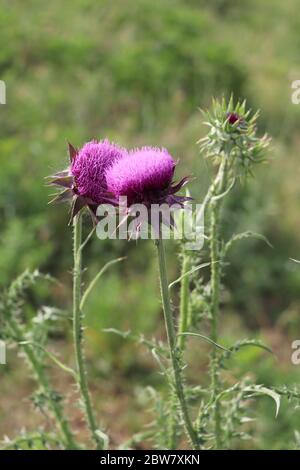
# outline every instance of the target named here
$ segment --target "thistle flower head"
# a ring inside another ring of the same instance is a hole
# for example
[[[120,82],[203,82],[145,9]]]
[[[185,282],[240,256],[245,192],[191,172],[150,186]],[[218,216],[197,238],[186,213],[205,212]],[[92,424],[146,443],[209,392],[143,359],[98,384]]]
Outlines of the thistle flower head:
[[[105,140],[99,142],[94,140],[85,144],[75,156],[71,163],[70,171],[74,178],[75,186],[77,194],[84,197],[90,198],[94,203],[99,204],[103,202],[103,196],[107,189],[105,175],[106,169],[116,160],[122,157],[125,151],[118,146],[105,139]]]
[[[213,100],[212,112],[204,112],[206,123],[209,127],[209,131],[206,137],[200,140],[202,150],[217,163],[225,157],[228,161],[228,166],[236,176],[246,175],[251,172],[252,165],[264,161],[264,154],[265,148],[269,145],[270,139],[265,135],[260,138],[257,134],[257,121],[259,114],[258,112],[254,113],[246,109],[246,102],[238,102],[234,104],[232,96],[227,104],[224,99],[220,101]]]
[[[108,191],[118,198],[121,196],[126,196],[128,205],[142,203],[148,207],[152,204],[159,204],[163,203],[172,204],[177,202],[181,203],[184,198],[174,195],[186,182],[188,178],[185,178],[175,185],[172,184],[176,163],[167,150],[154,147],[142,147],[142,148],[131,151],[108,168],[106,172],[106,180]]]
[[[105,139],[101,141],[94,140],[83,145],[81,149],[77,150],[69,143],[70,166],[66,170],[57,173],[51,177],[50,184],[61,187],[65,189],[54,198],[51,202],[63,202],[67,200],[72,200],[71,213],[71,221],[76,214],[86,205],[95,218],[96,209],[98,205],[108,200],[108,196],[105,175],[105,170],[117,160],[123,157],[127,151]]]

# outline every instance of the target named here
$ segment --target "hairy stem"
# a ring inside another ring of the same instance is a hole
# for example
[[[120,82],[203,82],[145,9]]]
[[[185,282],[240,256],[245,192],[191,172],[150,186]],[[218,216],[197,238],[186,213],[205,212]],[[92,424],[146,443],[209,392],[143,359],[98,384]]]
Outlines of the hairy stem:
[[[185,333],[188,329],[190,320],[189,315],[189,279],[186,274],[190,268],[190,262],[183,244],[182,251],[181,273],[180,298],[179,327],[179,333]],[[175,393],[172,391],[170,394],[170,418],[169,422],[170,436],[169,449],[176,449],[177,436],[176,429],[177,425],[176,412],[176,405],[177,399]],[[186,341],[186,336],[182,335],[178,337],[178,347],[182,354],[184,352]]]
[[[73,282],[73,333],[75,353],[76,362],[78,377],[78,385],[88,424],[92,438],[96,445],[97,449],[103,449],[104,445],[104,441],[98,434],[98,427],[94,415],[89,391],[87,381],[87,377],[82,340],[83,338],[82,315],[80,307],[81,299],[82,267],[82,252],[81,248],[82,238],[82,223],[81,214],[79,213],[74,219],[73,225],[74,233],[74,259]]]
[[[182,276],[180,291],[180,302],[179,325],[179,333],[184,333],[188,331],[189,325],[189,276],[185,274],[189,272],[190,266],[190,261],[188,256],[184,247],[183,246],[182,253],[182,261],[181,278]],[[178,346],[181,351],[183,351],[185,346],[186,339],[186,335],[180,335],[178,341]]]
[[[161,292],[163,307],[165,323],[170,354],[172,366],[175,390],[180,407],[186,433],[192,444],[193,448],[198,449],[197,437],[190,418],[186,402],[182,380],[182,376],[179,356],[180,352],[177,347],[176,336],[169,294],[164,247],[162,238],[160,236],[156,243],[158,254],[160,280]]]
[[[221,269],[219,261],[220,254],[219,245],[219,220],[221,204],[221,199],[214,200],[212,196],[210,200],[210,249],[211,271],[211,340],[215,343],[219,342],[218,341],[219,302]],[[218,365],[217,361],[218,357],[218,353],[215,347],[212,352],[211,365],[212,399],[214,406],[215,438],[215,444],[217,449],[220,449],[222,446],[220,406],[219,401],[215,399],[218,395],[220,386]],[[222,193],[226,184],[226,161],[224,157],[221,164],[219,172],[216,179],[216,184],[213,185],[213,196],[218,196]]]
[[[25,343],[21,329],[18,324],[12,316],[8,314],[7,319],[9,327],[18,343],[23,343],[22,346],[23,350],[26,355],[28,363],[30,364],[38,382],[43,392],[49,399],[49,405],[54,416],[59,426],[61,433],[64,437],[63,439],[67,449],[75,449],[79,447],[76,444],[68,423],[63,413],[61,405],[51,397],[51,388],[43,367],[31,346]]]
[[[177,401],[178,403],[177,395],[174,389],[172,388],[169,393],[169,406],[168,404],[169,409],[168,430],[168,449],[172,450],[176,450],[178,441],[179,436],[178,429],[178,412]]]
[[[219,272],[219,267],[216,263],[218,259],[218,244],[217,231],[219,211],[215,203],[211,209],[210,234],[211,239],[210,242],[211,270],[211,337],[212,341],[217,342],[218,340],[218,328],[219,306],[219,285],[220,281]],[[216,448],[221,448],[221,440],[220,411],[219,402],[215,401],[219,391],[219,372],[217,366],[217,351],[213,347],[211,363],[211,372],[212,388],[213,394],[212,399],[215,404],[214,416],[215,422],[215,430]]]

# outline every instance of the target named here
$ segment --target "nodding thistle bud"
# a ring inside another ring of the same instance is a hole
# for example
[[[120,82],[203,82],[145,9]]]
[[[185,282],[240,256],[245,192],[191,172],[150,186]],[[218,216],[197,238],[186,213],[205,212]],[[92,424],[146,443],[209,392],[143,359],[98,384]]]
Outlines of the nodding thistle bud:
[[[116,197],[127,196],[128,205],[140,203],[150,207],[151,204],[165,203],[170,204],[181,202],[185,199],[175,194],[187,183],[187,178],[183,178],[180,182],[174,185],[173,180],[176,164],[176,162],[166,149],[161,149],[153,147],[144,147],[130,152],[123,158],[118,160],[106,170],[106,180],[108,191]]]
[[[238,102],[234,105],[232,97],[227,104],[224,99],[221,102],[213,100],[212,112],[205,112],[206,123],[210,128],[207,136],[199,141],[202,150],[218,164],[223,158],[227,159],[227,168],[236,176],[242,176],[251,173],[252,165],[264,161],[264,150],[269,145],[270,139],[265,135],[261,137],[257,137],[257,121],[259,113],[252,114],[250,110],[246,110],[246,102]]]
[[[106,169],[116,161],[121,158],[126,154],[126,150],[105,139],[101,141],[94,140],[84,144],[82,148],[77,150],[69,143],[70,166],[65,170],[56,174],[51,177],[50,184],[65,189],[50,202],[63,202],[69,200],[71,201],[71,221],[78,212],[85,206],[88,208],[94,220],[98,205],[109,200],[105,176]]]
[[[166,204],[170,206],[177,204],[181,207],[185,201],[191,199],[175,194],[189,181],[188,177],[181,179],[178,183],[174,183],[173,179],[176,165],[176,162],[166,149],[162,149],[154,147],[143,147],[130,152],[122,158],[118,160],[106,170],[106,180],[108,191],[113,194],[116,200],[122,197],[127,197],[127,205],[130,214],[130,206],[137,204],[142,204],[149,210],[152,204]]]

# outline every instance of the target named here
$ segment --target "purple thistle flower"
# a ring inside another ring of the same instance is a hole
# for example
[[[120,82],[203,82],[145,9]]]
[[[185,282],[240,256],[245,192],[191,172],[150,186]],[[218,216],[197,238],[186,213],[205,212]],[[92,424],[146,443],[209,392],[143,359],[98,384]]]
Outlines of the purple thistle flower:
[[[129,209],[134,204],[143,204],[149,209],[152,204],[167,204],[170,206],[174,204],[182,205],[188,198],[175,194],[188,182],[189,178],[185,177],[178,184],[173,184],[173,180],[176,164],[176,162],[166,149],[161,149],[153,147],[143,147],[130,152],[122,158],[118,160],[106,170],[106,181],[108,190],[116,199],[127,196],[127,205]]]
[[[116,160],[120,158],[124,155],[124,150],[106,139],[100,142],[95,140],[85,144],[72,161],[71,166],[71,172],[74,178],[77,193],[81,196],[89,198],[97,204],[103,203],[103,194],[107,189],[105,175],[105,170]]]
[[[236,123],[238,121],[240,121],[240,117],[237,113],[233,112],[229,112],[228,114],[227,112],[227,118],[228,122],[232,125]]]
[[[86,205],[89,209],[94,220],[97,207],[100,204],[108,201],[108,195],[105,174],[106,169],[116,161],[121,158],[127,153],[126,150],[105,139],[101,141],[94,140],[83,145],[80,151],[76,149],[69,143],[70,166],[65,170],[54,175],[51,178],[50,184],[65,188],[61,193],[54,198],[51,202],[63,202],[67,200],[72,200],[71,217],[71,221],[78,212]]]

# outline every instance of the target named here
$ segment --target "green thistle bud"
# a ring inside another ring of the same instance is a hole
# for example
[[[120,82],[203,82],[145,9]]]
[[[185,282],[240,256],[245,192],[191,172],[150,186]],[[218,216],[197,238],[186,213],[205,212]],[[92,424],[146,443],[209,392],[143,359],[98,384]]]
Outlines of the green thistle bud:
[[[207,111],[203,113],[206,120],[205,124],[210,128],[207,136],[200,140],[201,150],[205,152],[208,157],[212,157],[215,163],[219,164],[222,159],[226,158],[228,169],[232,172],[234,176],[242,176],[251,174],[253,165],[265,161],[264,155],[266,147],[270,144],[270,138],[266,135],[261,137],[257,136],[257,122],[259,111],[253,114],[251,110],[247,110],[245,101],[234,104],[232,96],[227,104],[224,98],[220,101],[214,100],[211,112]]]

